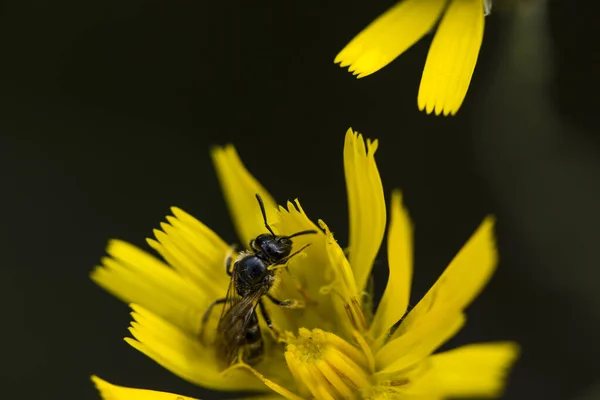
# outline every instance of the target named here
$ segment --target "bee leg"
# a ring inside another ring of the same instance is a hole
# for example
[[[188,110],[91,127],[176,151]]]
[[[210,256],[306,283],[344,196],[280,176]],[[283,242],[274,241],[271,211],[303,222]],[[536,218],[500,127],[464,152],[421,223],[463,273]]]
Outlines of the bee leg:
[[[233,255],[236,251],[237,246],[233,245],[230,249],[226,258],[225,263],[225,270],[228,276],[232,276],[233,264]]]
[[[222,298],[214,301],[210,304],[203,315],[201,322],[201,326],[199,335],[202,340],[203,340],[206,323],[207,323],[213,308],[217,305],[225,303],[227,300],[226,298]]]
[[[307,289],[304,288],[300,282],[296,286],[296,290],[300,293],[303,298],[305,302],[305,304],[314,305],[312,306],[318,305],[318,301],[312,298]]]
[[[290,255],[284,258],[275,264],[276,265],[283,265],[287,263],[290,259],[304,250],[312,244],[309,243]]]
[[[240,363],[244,364],[245,362],[243,355],[244,357],[244,350],[246,350],[242,347],[241,346],[238,350],[238,352],[234,363]]]
[[[293,300],[279,300],[271,295],[267,293],[267,297],[275,304],[281,307],[290,308],[303,308],[304,304],[300,301],[292,299]]]
[[[281,335],[279,331],[274,327],[266,309],[262,300],[263,299],[259,300],[259,306],[261,314],[264,319],[267,326],[272,334],[276,340],[280,340],[279,339]]]

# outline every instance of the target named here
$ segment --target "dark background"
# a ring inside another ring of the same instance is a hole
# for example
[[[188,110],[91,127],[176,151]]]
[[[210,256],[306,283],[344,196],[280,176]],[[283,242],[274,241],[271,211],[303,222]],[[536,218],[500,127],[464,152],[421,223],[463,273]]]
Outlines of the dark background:
[[[417,90],[430,39],[425,39],[376,75],[358,81],[331,61],[349,39],[394,2],[228,2],[127,0],[39,1],[0,2],[0,161],[3,217],[0,303],[2,307],[0,386],[4,399],[98,399],[88,375],[95,373],[113,383],[210,398],[214,396],[180,380],[123,342],[130,319],[127,307],[94,285],[87,276],[103,254],[107,239],[117,237],[141,245],[174,204],[194,214],[231,242],[236,240],[208,155],[209,145],[234,142],[247,166],[281,202],[298,196],[311,217],[325,219],[343,243],[348,232],[342,158],[343,135],[349,126],[381,141],[378,162],[387,193],[394,187],[401,187],[416,228],[414,302],[424,293],[488,212],[497,214],[501,265],[490,285],[468,311],[469,323],[450,345],[489,340],[517,340],[523,347],[523,356],[514,369],[506,399],[553,399],[600,398],[589,391],[599,378],[600,258],[600,167],[597,113],[599,85],[598,32],[595,15],[573,1],[550,1],[548,9],[536,5],[496,12],[486,20],[486,34],[479,63],[464,106],[455,118],[437,118],[417,112]],[[386,281],[384,262],[376,275]]]

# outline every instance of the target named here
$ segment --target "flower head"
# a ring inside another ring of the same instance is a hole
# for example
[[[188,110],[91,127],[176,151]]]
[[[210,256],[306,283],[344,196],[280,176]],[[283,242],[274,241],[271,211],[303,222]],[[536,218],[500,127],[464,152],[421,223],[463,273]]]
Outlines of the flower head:
[[[231,391],[254,390],[279,398],[296,399],[439,399],[458,396],[496,396],[502,391],[505,374],[519,352],[517,346],[509,342],[475,344],[436,354],[437,349],[460,330],[465,321],[464,311],[491,277],[497,262],[493,238],[493,217],[487,217],[426,295],[408,313],[412,272],[412,227],[397,190],[391,196],[387,242],[389,280],[376,311],[372,312],[368,283],[372,268],[385,234],[387,216],[382,185],[374,157],[379,142],[364,140],[361,135],[348,129],[344,147],[344,166],[349,204],[350,232],[347,252],[341,249],[325,222],[310,220],[297,200],[278,207],[270,195],[244,167],[232,146],[214,148],[212,155],[224,193],[242,243],[248,243],[267,230],[255,197],[257,193],[264,200],[266,217],[276,236],[312,230],[317,233],[293,237],[293,251],[299,253],[275,270],[276,281],[255,309],[262,338],[261,361],[252,363],[242,355],[232,363],[216,350],[215,337],[221,313],[206,314],[210,305],[225,297],[230,280],[226,273],[231,248],[210,229],[182,210],[175,208],[148,243],[165,261],[122,241],[110,241],[108,255],[92,273],[92,280],[131,305],[133,318],[128,343],[180,377],[206,388]],[[94,381],[105,399],[174,399],[172,394],[114,386],[94,376]]]
[[[454,115],[460,108],[466,95],[477,60],[483,37],[484,27],[484,15],[491,11],[491,0],[401,0],[374,21],[348,43],[335,58],[334,62],[346,67],[359,78],[367,76],[386,66],[437,26],[424,68],[418,94],[418,106],[420,110],[437,115]]]

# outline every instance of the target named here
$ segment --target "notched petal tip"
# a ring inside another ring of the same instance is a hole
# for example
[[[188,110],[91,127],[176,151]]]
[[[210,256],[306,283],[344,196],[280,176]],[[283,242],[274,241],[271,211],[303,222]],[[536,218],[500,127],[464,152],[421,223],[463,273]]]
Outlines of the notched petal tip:
[[[377,139],[368,139],[366,140],[367,146],[367,156],[371,158],[373,158],[379,146],[379,140]]]
[[[130,313],[131,316],[134,316],[136,314],[142,314],[149,313],[149,311],[147,309],[136,303],[128,303],[128,307],[132,310]]]
[[[211,389],[235,391],[262,389],[263,385],[247,373],[236,374],[226,379],[221,375],[222,367],[214,355],[213,351],[202,342],[198,340],[197,332],[185,332],[162,318],[132,303],[132,321],[128,330],[132,336],[124,338],[126,343],[155,361],[160,365],[178,376],[197,385]]]
[[[344,147],[344,166],[348,201],[350,228],[349,246],[351,250],[349,254],[349,262],[354,273],[358,290],[363,291],[372,267],[373,262],[379,250],[384,234],[386,222],[386,209],[382,183],[374,156],[378,146],[378,140],[365,140],[362,134],[349,128],[346,133]]]
[[[105,252],[111,255],[112,255],[116,248],[129,245],[130,244],[120,239],[114,238],[110,238],[112,239],[109,239],[106,245]]]
[[[339,63],[341,67],[350,66],[349,71],[354,73],[360,79],[376,72],[387,65],[403,53],[431,30],[439,18],[446,4],[446,0],[404,0],[391,7],[372,22],[350,41],[335,57],[334,62]]]
[[[171,206],[170,209],[171,213],[175,216],[176,216],[179,214],[185,214],[190,215],[185,212],[185,211],[180,208],[176,206]]]
[[[236,152],[235,147],[232,143],[227,143],[223,145],[213,145],[209,148],[211,156],[215,157],[227,152]]]
[[[476,64],[483,38],[484,26],[484,6],[482,0],[462,0],[460,1],[451,1],[439,25],[428,54],[419,89],[418,100],[418,108],[428,114],[435,113],[436,116],[442,115],[447,116],[456,114],[465,99]]]

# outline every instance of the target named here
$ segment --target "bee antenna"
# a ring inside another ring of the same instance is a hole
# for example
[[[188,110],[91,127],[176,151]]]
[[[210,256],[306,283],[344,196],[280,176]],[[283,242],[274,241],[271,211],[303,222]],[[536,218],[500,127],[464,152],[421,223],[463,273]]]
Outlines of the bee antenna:
[[[269,225],[267,221],[267,218],[265,209],[263,201],[261,197],[257,192],[256,194],[256,198],[259,204],[260,209],[263,217],[263,219],[266,229],[270,232],[272,236],[276,236],[275,234]]]
[[[286,239],[290,239],[299,236],[309,234],[315,234],[318,232],[315,230],[304,230],[306,231],[301,231],[285,237]]]
[[[277,262],[274,266],[280,265],[284,265],[293,257],[300,253],[311,245],[311,243],[308,243],[300,249],[286,257]]]

